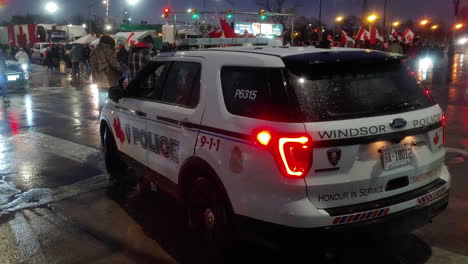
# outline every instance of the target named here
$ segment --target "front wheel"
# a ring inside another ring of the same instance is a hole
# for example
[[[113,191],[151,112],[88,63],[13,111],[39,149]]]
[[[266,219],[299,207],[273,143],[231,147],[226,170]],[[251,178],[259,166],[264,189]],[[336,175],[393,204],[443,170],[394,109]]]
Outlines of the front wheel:
[[[227,252],[232,241],[229,229],[230,219],[229,215],[228,204],[224,196],[216,185],[206,178],[200,177],[193,181],[187,199],[188,215],[189,227],[192,232],[194,243],[197,247],[197,255],[203,262],[222,263]]]
[[[126,165],[122,160],[119,153],[114,137],[111,130],[107,127],[104,132],[103,145],[105,163],[107,171],[111,178],[118,179],[122,179],[125,175],[126,169]]]

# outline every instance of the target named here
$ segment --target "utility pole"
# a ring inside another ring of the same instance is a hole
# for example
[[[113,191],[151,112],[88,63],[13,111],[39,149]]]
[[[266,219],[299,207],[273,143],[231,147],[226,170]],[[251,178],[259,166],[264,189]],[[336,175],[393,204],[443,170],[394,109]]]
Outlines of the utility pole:
[[[384,3],[384,9],[383,24],[382,33],[385,41],[386,37],[386,25],[387,9],[387,0],[385,0]]]
[[[319,0],[319,26],[321,31],[321,27],[322,23],[321,24],[322,18],[321,20],[322,16],[322,0]]]
[[[323,34],[322,29],[322,0],[319,0],[319,30],[318,35],[319,41],[322,41]]]
[[[368,8],[368,2],[367,0],[363,0],[362,5],[362,16],[363,18],[367,16]]]
[[[109,8],[110,4],[110,0],[106,0],[105,3],[106,8],[105,21],[105,27],[107,27],[110,23],[109,17],[109,13],[110,9]]]

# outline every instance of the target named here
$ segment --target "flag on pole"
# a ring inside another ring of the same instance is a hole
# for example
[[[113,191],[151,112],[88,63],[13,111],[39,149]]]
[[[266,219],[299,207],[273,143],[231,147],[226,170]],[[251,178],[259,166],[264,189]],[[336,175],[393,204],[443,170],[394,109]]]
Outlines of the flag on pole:
[[[208,33],[208,37],[211,38],[221,38],[222,36],[222,32],[221,28],[218,28]]]
[[[341,41],[342,45],[346,47],[348,42],[352,42],[354,46],[355,41],[354,40],[354,39],[349,36],[348,35],[342,28],[341,31]]]
[[[392,41],[397,40],[402,41],[402,39],[400,33],[399,34],[398,30],[394,29],[392,29],[391,34],[389,37],[390,40]]]
[[[374,25],[370,25],[370,43],[373,45],[375,45],[377,41],[378,40],[382,42],[384,41],[384,39],[382,35],[381,36],[376,26]]]
[[[368,40],[370,39],[370,35],[369,31],[365,30],[364,27],[361,26],[356,36],[356,40],[359,41],[363,41]]]
[[[412,31],[408,28],[406,28],[406,30],[404,32],[401,37],[402,37],[404,43],[408,44],[413,42],[414,38],[414,32]]]
[[[221,18],[219,18],[220,25],[224,34],[224,37],[227,38],[236,38],[238,37],[234,30],[226,21],[225,19]]]

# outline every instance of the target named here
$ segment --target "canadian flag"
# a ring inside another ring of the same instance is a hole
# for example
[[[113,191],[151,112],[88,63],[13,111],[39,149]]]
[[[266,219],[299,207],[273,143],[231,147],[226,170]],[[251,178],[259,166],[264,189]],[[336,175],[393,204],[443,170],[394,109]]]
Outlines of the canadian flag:
[[[373,45],[375,45],[378,39],[379,40],[382,42],[384,41],[384,39],[382,35],[381,36],[376,26],[372,25],[370,25],[370,43]]]
[[[348,42],[352,42],[354,46],[355,41],[349,36],[348,35],[342,28],[341,30],[341,42],[343,46],[346,46]]]
[[[412,31],[408,28],[406,28],[406,30],[404,32],[401,37],[402,37],[404,43],[408,44],[413,42],[414,38],[414,32]]]
[[[402,38],[400,34],[396,29],[392,29],[391,35],[390,36],[390,40],[392,41],[397,40],[402,41]]]
[[[220,38],[222,37],[223,33],[221,29],[222,28],[218,28],[208,33],[209,38]]]
[[[361,26],[356,36],[356,40],[361,41],[369,40],[370,39],[370,35],[369,31],[366,30]]]
[[[234,30],[226,21],[225,19],[221,18],[219,18],[219,20],[220,26],[222,30],[225,37],[228,38],[236,38],[238,37]]]

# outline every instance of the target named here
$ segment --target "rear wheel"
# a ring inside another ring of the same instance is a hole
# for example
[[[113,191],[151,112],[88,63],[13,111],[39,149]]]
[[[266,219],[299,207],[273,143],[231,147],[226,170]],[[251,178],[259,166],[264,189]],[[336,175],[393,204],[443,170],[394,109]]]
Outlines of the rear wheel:
[[[230,217],[229,216],[228,204],[225,197],[216,185],[212,183],[208,178],[200,177],[193,181],[187,197],[188,217],[189,227],[193,236],[195,247],[197,251],[195,256],[203,262],[222,263],[232,239],[229,230]]]

